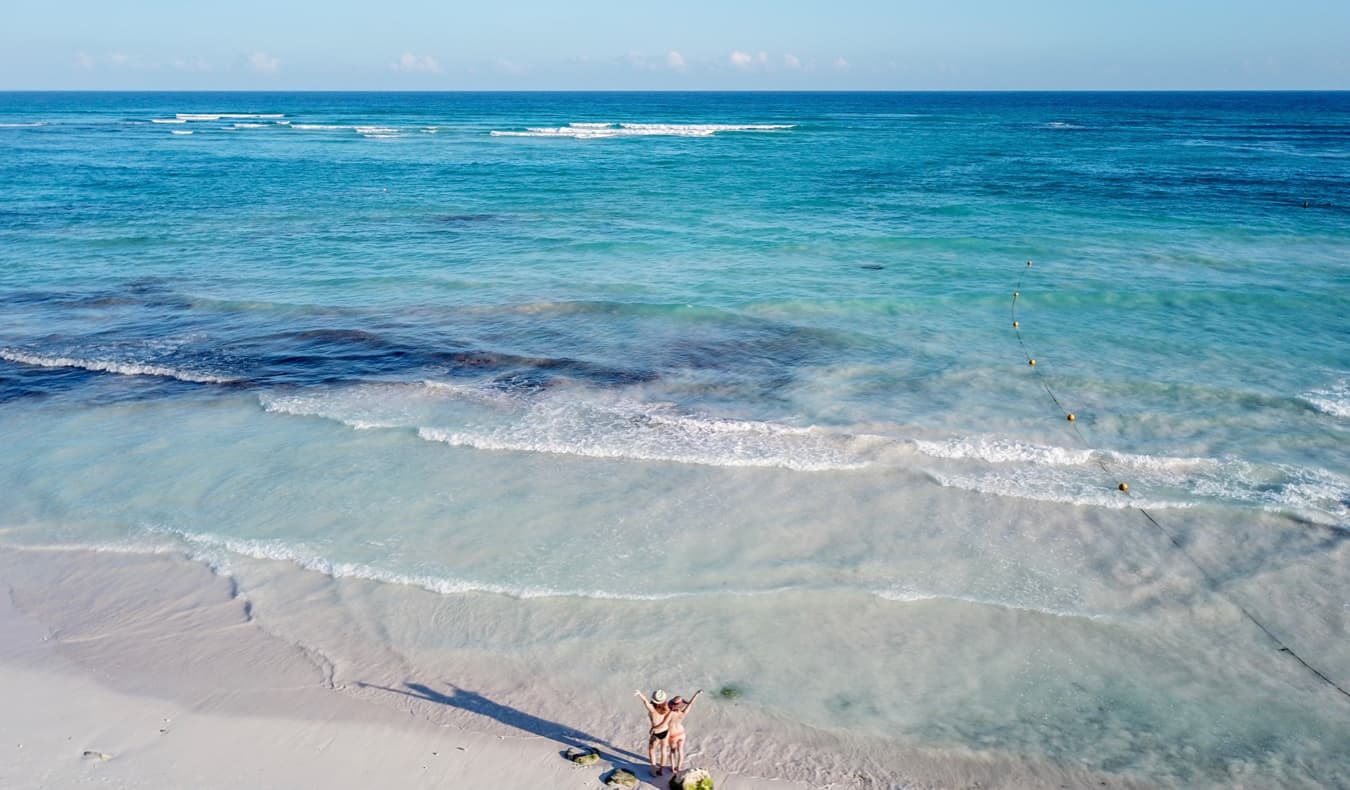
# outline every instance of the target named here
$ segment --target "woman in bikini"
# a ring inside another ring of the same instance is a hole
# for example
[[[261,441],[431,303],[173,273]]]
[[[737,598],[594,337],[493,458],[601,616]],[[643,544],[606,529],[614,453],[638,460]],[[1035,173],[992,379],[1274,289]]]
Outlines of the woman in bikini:
[[[660,776],[667,756],[666,752],[667,738],[669,734],[669,720],[671,712],[667,704],[667,695],[664,690],[658,689],[652,693],[650,700],[639,690],[634,693],[641,699],[649,714],[651,725],[649,731],[648,753],[652,776]]]
[[[678,695],[671,699],[669,703],[670,713],[666,720],[669,733],[668,740],[672,765],[672,772],[677,775],[681,769],[684,753],[685,731],[683,721],[693,703],[704,690],[700,689],[687,701]]]

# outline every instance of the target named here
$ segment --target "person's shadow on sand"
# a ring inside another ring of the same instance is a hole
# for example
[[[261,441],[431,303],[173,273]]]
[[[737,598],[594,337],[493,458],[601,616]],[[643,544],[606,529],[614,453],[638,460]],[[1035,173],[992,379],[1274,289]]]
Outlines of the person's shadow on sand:
[[[481,715],[532,734],[578,749],[595,749],[616,768],[622,768],[640,776],[639,770],[646,770],[647,763],[644,757],[633,752],[618,748],[609,742],[554,721],[546,720],[510,706],[498,703],[478,693],[448,684],[450,694],[440,692],[420,683],[405,683],[405,690],[361,682],[357,682],[358,687],[380,690],[454,707]]]

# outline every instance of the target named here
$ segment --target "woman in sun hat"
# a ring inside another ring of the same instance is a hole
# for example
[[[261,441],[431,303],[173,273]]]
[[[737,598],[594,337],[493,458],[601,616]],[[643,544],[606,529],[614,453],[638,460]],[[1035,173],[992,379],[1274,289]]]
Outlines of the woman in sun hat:
[[[649,729],[648,752],[652,775],[657,776],[662,775],[662,767],[667,759],[667,737],[669,733],[669,720],[671,712],[667,704],[667,693],[662,689],[658,689],[651,693],[650,699],[640,691],[635,691],[635,695],[641,699],[649,714],[651,724]]]
[[[670,712],[667,718],[667,725],[669,733],[668,740],[672,766],[672,772],[677,774],[681,770],[684,752],[685,731],[683,721],[693,703],[704,690],[700,689],[687,700],[678,695],[670,699],[668,706]]]

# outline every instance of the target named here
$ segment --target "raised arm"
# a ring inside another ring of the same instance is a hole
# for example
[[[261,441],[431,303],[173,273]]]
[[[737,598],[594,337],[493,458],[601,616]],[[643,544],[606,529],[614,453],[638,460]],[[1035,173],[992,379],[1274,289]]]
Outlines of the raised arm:
[[[703,689],[699,688],[695,693],[688,701],[685,706],[685,711],[689,710],[696,699],[703,693]]]
[[[635,690],[635,694],[642,702],[650,714],[654,714],[655,712],[653,705],[649,701],[644,693],[639,690]]]

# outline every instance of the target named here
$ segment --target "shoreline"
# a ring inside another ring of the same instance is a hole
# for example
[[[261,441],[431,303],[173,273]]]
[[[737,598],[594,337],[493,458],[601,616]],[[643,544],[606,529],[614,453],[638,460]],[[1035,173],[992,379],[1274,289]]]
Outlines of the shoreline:
[[[249,604],[231,593],[231,580],[214,575],[201,563],[173,556],[0,548],[0,578],[8,589],[0,601],[0,696],[8,701],[0,712],[0,730],[11,757],[0,770],[0,783],[9,788],[64,786],[97,780],[128,787],[368,787],[377,782],[396,787],[467,786],[595,786],[612,767],[626,768],[646,780],[644,764],[601,743],[602,762],[579,767],[560,757],[568,745],[593,740],[581,733],[540,734],[504,723],[500,734],[426,720],[413,710],[369,701],[333,682],[332,665],[267,633],[252,617]],[[77,617],[54,623],[23,612],[23,602],[35,593],[30,580],[13,585],[15,560],[62,584],[99,566],[128,582],[133,567],[149,562],[172,575],[166,585],[147,580],[148,586],[171,593],[139,610],[114,606],[121,621]],[[806,786],[721,773],[719,786],[749,790]],[[184,581],[201,585],[195,592]]]
[[[13,702],[0,711],[0,731],[16,759],[0,771],[0,785],[23,788],[101,780],[128,787],[364,787],[375,781],[398,787],[465,786],[597,786],[612,767],[630,769],[645,786],[664,787],[670,774],[654,779],[647,772],[638,710],[618,709],[598,722],[575,701],[549,707],[524,688],[500,691],[490,681],[511,689],[510,656],[487,656],[486,667],[500,661],[502,678],[483,678],[482,692],[432,680],[436,669],[356,647],[348,655],[333,655],[278,636],[264,627],[236,580],[182,555],[0,547],[0,645],[0,693]],[[805,728],[807,742],[784,748],[776,740],[802,741],[803,734],[785,723],[718,710],[691,724],[689,766],[711,769],[721,789],[746,790],[833,788],[1057,787],[1062,785],[1133,788],[1144,784],[1087,770],[980,754],[916,750],[880,756],[843,748],[835,737]],[[599,748],[602,763],[579,768],[560,756],[570,746]],[[321,588],[351,584],[292,566],[283,570]],[[742,744],[775,744],[761,752]]]

